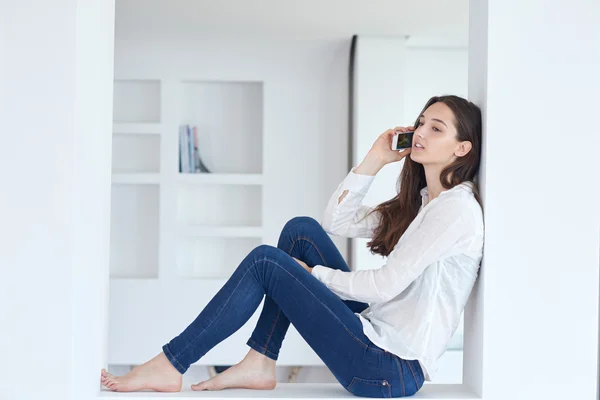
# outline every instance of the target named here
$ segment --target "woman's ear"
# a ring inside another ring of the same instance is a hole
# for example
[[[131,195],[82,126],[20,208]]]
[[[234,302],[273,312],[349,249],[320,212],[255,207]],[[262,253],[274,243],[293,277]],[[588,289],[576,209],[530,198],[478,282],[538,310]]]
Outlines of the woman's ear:
[[[455,155],[458,157],[462,157],[468,154],[472,147],[472,143],[469,141],[464,141],[459,143],[459,148],[455,151]]]

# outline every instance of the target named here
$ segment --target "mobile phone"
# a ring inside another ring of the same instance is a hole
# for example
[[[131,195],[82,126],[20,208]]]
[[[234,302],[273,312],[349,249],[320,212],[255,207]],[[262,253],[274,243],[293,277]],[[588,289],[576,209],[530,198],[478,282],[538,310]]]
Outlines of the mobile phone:
[[[393,150],[399,151],[407,149],[412,147],[412,143],[414,131],[402,132],[396,130],[396,134],[393,136],[391,148]]]

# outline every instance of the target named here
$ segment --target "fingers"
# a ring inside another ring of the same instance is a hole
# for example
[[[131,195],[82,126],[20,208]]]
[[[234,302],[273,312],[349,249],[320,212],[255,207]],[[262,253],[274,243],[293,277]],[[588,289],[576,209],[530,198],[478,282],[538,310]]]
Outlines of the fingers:
[[[411,148],[408,148],[402,151],[398,151],[398,161],[401,160],[409,154],[410,154],[411,150]]]
[[[382,137],[391,137],[396,134],[396,131],[393,129],[388,129],[379,136]]]
[[[414,126],[410,126],[404,127],[398,126],[393,129],[396,133],[396,131],[403,132],[414,132],[415,130]]]

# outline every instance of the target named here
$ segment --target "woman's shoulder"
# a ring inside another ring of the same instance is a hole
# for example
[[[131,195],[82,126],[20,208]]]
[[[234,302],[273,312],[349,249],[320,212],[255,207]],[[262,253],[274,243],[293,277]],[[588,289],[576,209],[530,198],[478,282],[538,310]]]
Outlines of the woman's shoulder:
[[[465,181],[449,190],[446,199],[451,206],[471,223],[476,230],[483,230],[483,211],[481,205],[475,196],[474,189],[474,183],[470,181]]]

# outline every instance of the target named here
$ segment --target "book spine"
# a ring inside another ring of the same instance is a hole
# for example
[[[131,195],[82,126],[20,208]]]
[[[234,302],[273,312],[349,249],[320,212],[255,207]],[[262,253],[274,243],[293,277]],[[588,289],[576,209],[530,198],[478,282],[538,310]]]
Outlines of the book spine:
[[[197,173],[201,172],[200,168],[200,164],[199,162],[200,158],[198,144],[198,140],[197,127],[195,126],[193,127],[194,145],[194,164],[195,172]]]

